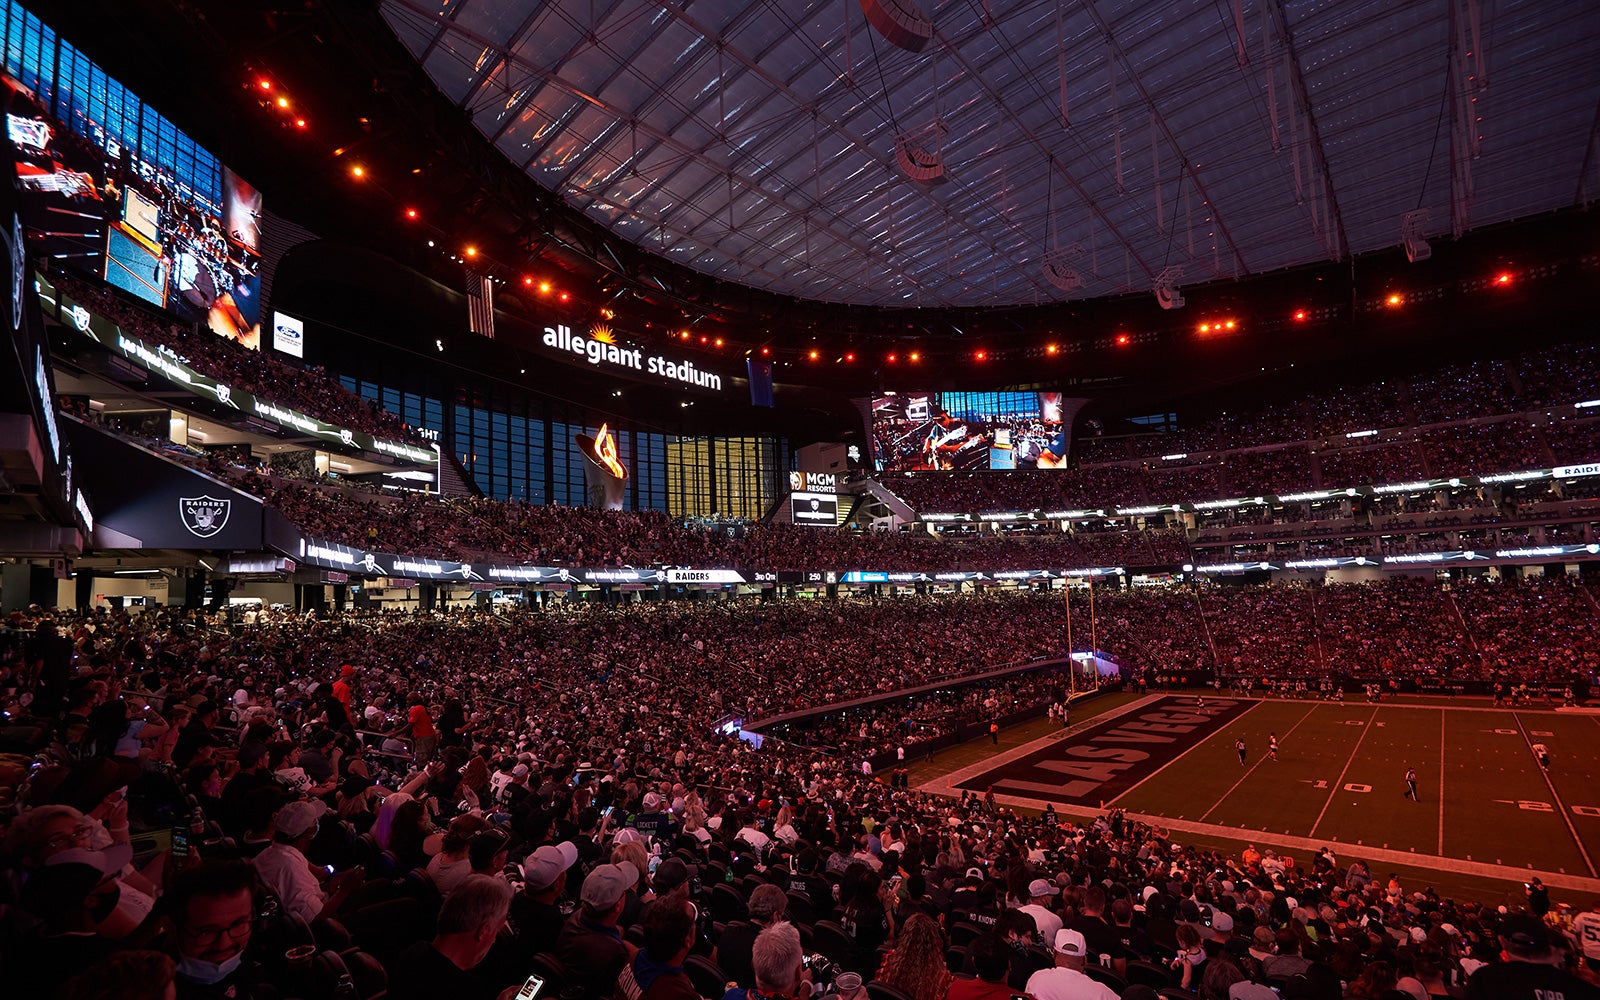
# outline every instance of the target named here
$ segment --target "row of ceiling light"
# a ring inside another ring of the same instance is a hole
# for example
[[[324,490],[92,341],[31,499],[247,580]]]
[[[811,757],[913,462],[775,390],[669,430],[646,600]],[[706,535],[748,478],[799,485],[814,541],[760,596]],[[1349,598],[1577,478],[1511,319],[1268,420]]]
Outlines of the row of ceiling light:
[[[310,126],[283,88],[266,76],[257,76],[251,85],[261,106],[280,114],[285,125],[304,131]],[[429,238],[426,245],[463,266],[476,269],[483,278],[504,286],[513,282],[490,272],[499,270],[476,245],[468,243],[455,250],[440,245],[440,240]],[[712,352],[741,349],[746,357],[772,358],[775,350],[769,345],[755,347],[729,342],[722,337],[695,334],[689,329],[666,333],[669,339]],[[813,347],[794,352],[778,351],[812,363],[825,363],[831,354],[833,364],[854,364],[862,357],[852,350],[840,352]],[[1243,322],[1233,316],[1210,317],[1196,324],[1196,333],[1202,337],[1224,336],[1240,332]],[[547,279],[525,274],[519,279],[522,286],[564,304],[571,303],[572,295]],[[890,351],[877,356],[887,365],[918,364],[925,358],[921,351]],[[371,183],[375,180],[370,167],[356,161],[348,167],[349,177],[356,182]],[[1380,301],[1388,309],[1400,309],[1409,302],[1406,293],[1391,290]],[[1120,331],[1098,344],[1126,348],[1135,344],[1135,336]],[[988,348],[977,348],[958,355],[976,363],[985,363],[996,357]],[[419,208],[405,205],[399,214],[405,223],[427,225]],[[1093,344],[1074,344],[1066,348],[1053,342],[1043,345],[1042,355],[1052,357]],[[1513,284],[1514,276],[1510,271],[1500,271],[1486,283],[1492,288],[1505,288]],[[1290,314],[1291,321],[1298,324],[1310,321],[1315,313],[1301,307]],[[616,312],[608,303],[598,310],[601,320],[614,321]],[[333,150],[334,157],[342,157],[347,151],[342,148]],[[1039,348],[1026,348],[1028,355],[1037,356]]]

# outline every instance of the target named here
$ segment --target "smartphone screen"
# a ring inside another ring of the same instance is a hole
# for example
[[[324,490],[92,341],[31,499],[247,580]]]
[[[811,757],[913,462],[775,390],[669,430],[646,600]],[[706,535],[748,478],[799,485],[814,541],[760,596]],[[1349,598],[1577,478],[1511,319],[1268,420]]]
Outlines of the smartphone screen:
[[[515,1000],[535,1000],[544,985],[545,980],[537,975],[530,975],[522,985],[517,994]]]
[[[174,828],[171,837],[171,851],[174,859],[188,859],[190,852],[190,831],[185,828]]]

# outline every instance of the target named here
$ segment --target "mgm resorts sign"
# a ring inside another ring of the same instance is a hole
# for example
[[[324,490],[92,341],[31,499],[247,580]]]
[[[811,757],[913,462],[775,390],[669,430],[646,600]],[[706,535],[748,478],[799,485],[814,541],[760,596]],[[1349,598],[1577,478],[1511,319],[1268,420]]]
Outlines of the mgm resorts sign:
[[[723,387],[723,378],[718,374],[697,369],[691,361],[673,361],[661,355],[646,355],[642,348],[627,348],[618,344],[614,333],[604,325],[597,325],[588,337],[576,334],[565,324],[544,329],[543,344],[559,352],[570,353],[584,358],[593,366],[606,365],[634,370],[683,384],[720,391]]]

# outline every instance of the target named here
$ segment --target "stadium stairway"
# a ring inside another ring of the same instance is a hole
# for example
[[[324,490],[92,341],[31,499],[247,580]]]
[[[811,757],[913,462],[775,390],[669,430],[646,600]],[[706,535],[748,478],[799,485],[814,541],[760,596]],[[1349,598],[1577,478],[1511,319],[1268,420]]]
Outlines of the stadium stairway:
[[[456,456],[452,453],[441,448],[440,453],[438,490],[442,495],[447,497],[462,496],[483,496],[482,492],[473,482]]]
[[[877,500],[885,505],[895,516],[907,520],[914,520],[917,514],[908,504],[877,480],[869,477],[863,480],[862,487]]]

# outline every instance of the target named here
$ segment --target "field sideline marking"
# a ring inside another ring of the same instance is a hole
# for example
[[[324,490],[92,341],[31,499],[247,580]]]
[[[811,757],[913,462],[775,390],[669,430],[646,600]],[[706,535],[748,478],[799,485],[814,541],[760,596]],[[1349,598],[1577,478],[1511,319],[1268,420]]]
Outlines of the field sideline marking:
[[[1373,728],[1372,724],[1378,713],[1379,708],[1375,706],[1371,715],[1364,725],[1360,735],[1336,781],[1330,794],[1308,835],[1309,838],[1315,838],[1316,831],[1332,802],[1342,790],[1344,778],[1359,751],[1359,747],[1364,740],[1366,733]]]
[[[1265,754],[1253,764],[1239,780],[1225,793],[1199,818],[1199,822],[1204,822],[1254,771],[1261,763],[1269,758]],[[1302,718],[1295,723],[1285,734],[1285,741],[1294,730],[1315,712],[1317,706],[1313,704]]]
[[[1059,729],[1024,744],[1014,747],[918,785],[916,790],[955,794],[959,792],[957,785],[974,777],[1000,768],[1014,760],[1021,758],[1056,741],[1061,734]],[[1135,700],[1121,707],[1091,716],[1079,725],[1085,728],[1139,710],[1169,696],[1163,694],[1151,694]],[[1070,728],[1065,731],[1069,733],[1075,731]]]
[[[1596,875],[1596,869],[1575,827],[1570,815],[1545,768],[1539,765],[1536,758],[1535,764],[1550,790],[1557,808],[1560,812],[1587,867],[1592,875]],[[1513,710],[1512,715],[1531,752],[1533,743],[1517,713]]]
[[[1434,871],[1520,883],[1526,882],[1530,873],[1539,873],[1547,886],[1600,895],[1600,878],[1546,872],[1530,867],[1519,867],[1434,856],[1336,841],[1334,845],[1340,855]],[[1327,842],[1291,835],[1277,835],[1264,831],[1200,823],[1147,814],[1127,812],[1125,818],[1172,834],[1183,833],[1304,851],[1312,855]],[[1093,819],[1105,815],[1108,810],[1057,801],[1056,808],[1062,818]],[[996,804],[1042,810],[1047,800],[997,794]]]
[[[1105,808],[1110,808],[1144,784],[1156,777],[1169,767],[1183,759],[1189,754],[1225,731],[1227,727],[1236,724],[1265,702],[1261,700],[1257,700],[1246,709],[1190,748],[1178,754],[1153,772],[1131,786],[1105,804]]]
[[[1439,801],[1439,811],[1438,840],[1436,852],[1439,856],[1444,856],[1444,838],[1445,830],[1444,809],[1445,799],[1444,788],[1445,776],[1446,720],[1447,716],[1441,710],[1441,738],[1439,746],[1440,768],[1440,777],[1438,789]]]

